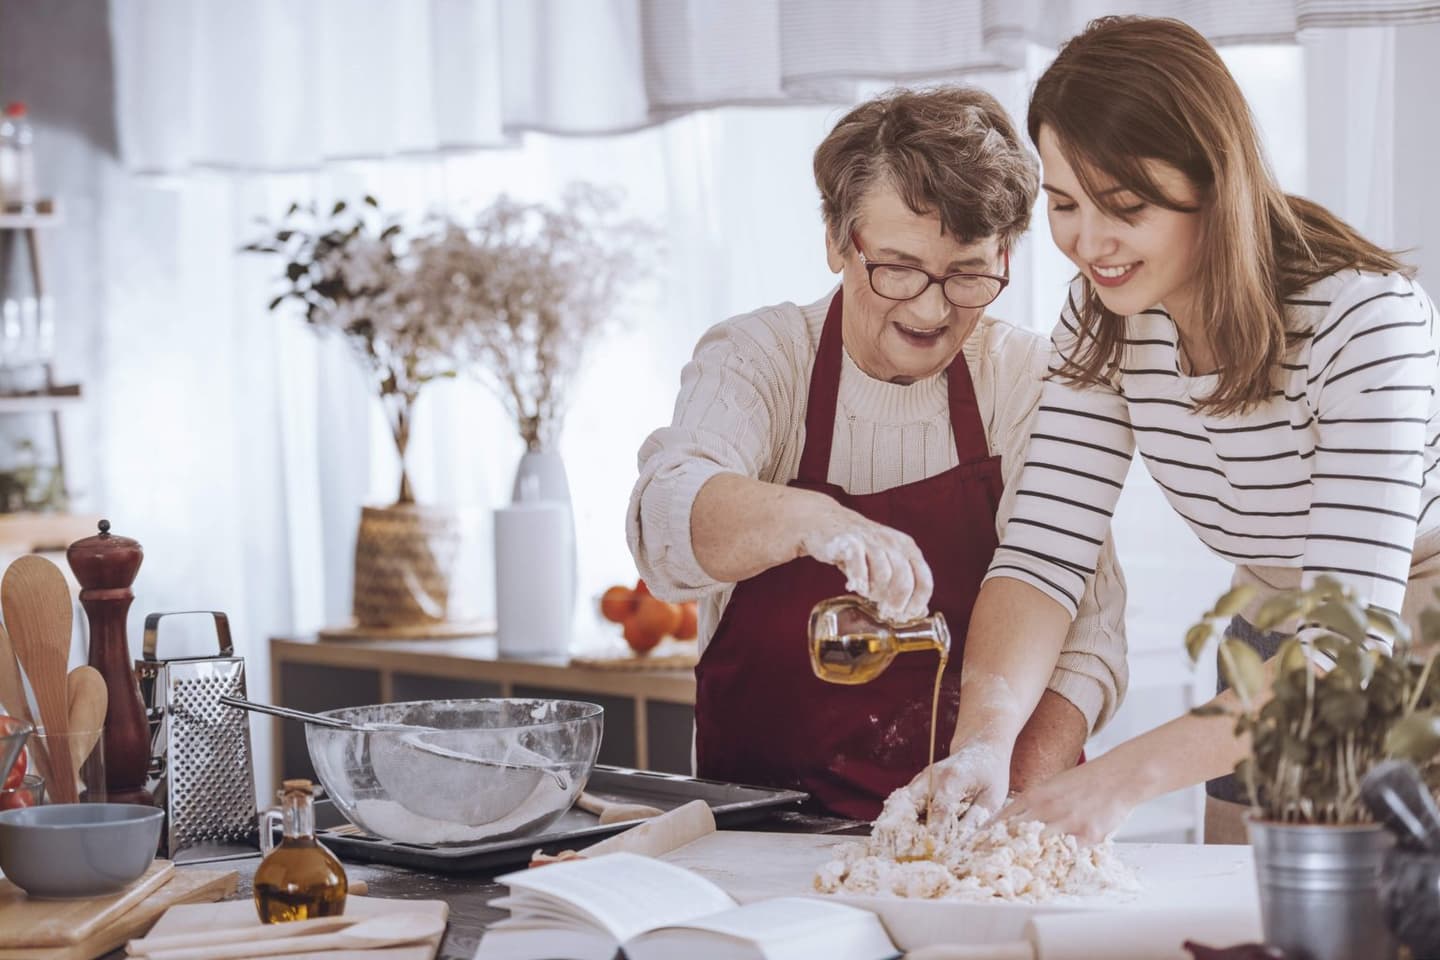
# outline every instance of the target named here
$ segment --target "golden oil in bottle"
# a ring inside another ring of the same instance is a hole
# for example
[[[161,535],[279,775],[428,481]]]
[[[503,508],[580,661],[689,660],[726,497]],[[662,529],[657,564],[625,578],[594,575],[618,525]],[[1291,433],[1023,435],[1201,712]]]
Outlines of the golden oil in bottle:
[[[283,820],[283,836],[280,844],[272,844],[270,823],[278,811],[268,811],[262,820],[261,843],[266,854],[254,876],[253,886],[255,902],[261,923],[283,922],[341,915],[344,910],[348,887],[345,871],[337,858],[315,838],[312,785],[309,780],[286,780],[282,786],[280,816]]]
[[[899,624],[883,620],[871,603],[853,595],[846,595],[822,601],[812,609],[809,626],[810,651],[812,668],[816,676],[828,682],[843,684],[861,684],[869,682],[882,673],[900,652],[938,650],[943,658],[949,658],[950,636],[944,616],[937,612],[931,616]]]

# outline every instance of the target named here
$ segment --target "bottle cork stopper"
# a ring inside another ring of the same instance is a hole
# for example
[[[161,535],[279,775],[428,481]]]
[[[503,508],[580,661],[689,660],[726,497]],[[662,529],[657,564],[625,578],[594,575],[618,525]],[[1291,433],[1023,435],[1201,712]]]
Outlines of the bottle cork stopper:
[[[285,792],[311,792],[313,789],[313,782],[307,779],[292,779],[282,781],[282,790]]]

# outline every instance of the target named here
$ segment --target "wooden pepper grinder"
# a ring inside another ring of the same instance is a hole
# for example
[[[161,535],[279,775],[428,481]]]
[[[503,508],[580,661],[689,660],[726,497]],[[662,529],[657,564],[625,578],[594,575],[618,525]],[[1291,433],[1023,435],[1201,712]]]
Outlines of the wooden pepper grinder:
[[[152,805],[153,798],[146,785],[151,754],[150,731],[133,666],[127,638],[127,614],[134,598],[131,587],[143,560],[142,546],[133,538],[111,535],[109,520],[99,521],[99,535],[78,540],[67,548],[67,560],[82,589],[79,595],[90,625],[89,664],[100,672],[105,681],[109,698],[104,730],[104,743],[108,801]]]

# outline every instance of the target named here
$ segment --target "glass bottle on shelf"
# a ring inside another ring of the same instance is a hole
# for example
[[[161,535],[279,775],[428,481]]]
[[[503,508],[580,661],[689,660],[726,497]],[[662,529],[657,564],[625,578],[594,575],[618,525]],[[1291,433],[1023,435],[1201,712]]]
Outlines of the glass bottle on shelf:
[[[897,624],[884,619],[872,603],[856,595],[844,595],[822,601],[813,608],[809,623],[810,654],[813,671],[819,679],[838,684],[864,684],[880,675],[900,653],[914,651],[939,651],[942,660],[948,659],[951,641],[947,623],[942,613]]]
[[[348,887],[345,871],[337,858],[316,839],[313,806],[314,788],[310,780],[284,780],[281,793],[281,809],[265,811],[261,816],[260,843],[265,855],[254,876],[253,886],[255,902],[261,923],[285,922],[340,915],[344,910]],[[272,839],[273,821],[283,819],[283,838],[277,846]]]

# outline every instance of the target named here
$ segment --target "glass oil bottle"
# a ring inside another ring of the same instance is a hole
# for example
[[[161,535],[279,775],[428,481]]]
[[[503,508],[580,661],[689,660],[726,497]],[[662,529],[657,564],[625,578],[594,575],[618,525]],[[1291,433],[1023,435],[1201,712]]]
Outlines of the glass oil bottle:
[[[286,922],[341,915],[344,910],[348,887],[346,875],[340,861],[316,839],[313,806],[314,788],[310,780],[285,780],[282,786],[280,810],[269,810],[262,814],[260,838],[264,857],[254,876],[253,885],[256,907],[262,923]],[[277,846],[272,839],[272,824],[275,819],[283,819],[283,838]]]
[[[951,639],[946,620],[941,612],[902,623],[894,623],[883,618],[873,603],[854,595],[845,595],[821,601],[812,609],[809,625],[810,660],[816,677],[831,683],[853,685],[868,683],[883,673],[901,652],[934,651],[938,654],[933,690],[927,759],[928,783],[925,819],[930,820],[935,794],[934,763],[941,683],[951,650]]]
[[[938,651],[942,662],[949,659],[950,635],[944,615],[938,612],[927,617],[899,624],[884,620],[872,603],[854,595],[845,595],[822,601],[813,608],[809,624],[810,657],[813,671],[820,679],[833,683],[850,685],[868,683],[883,672],[899,653],[915,651]]]

